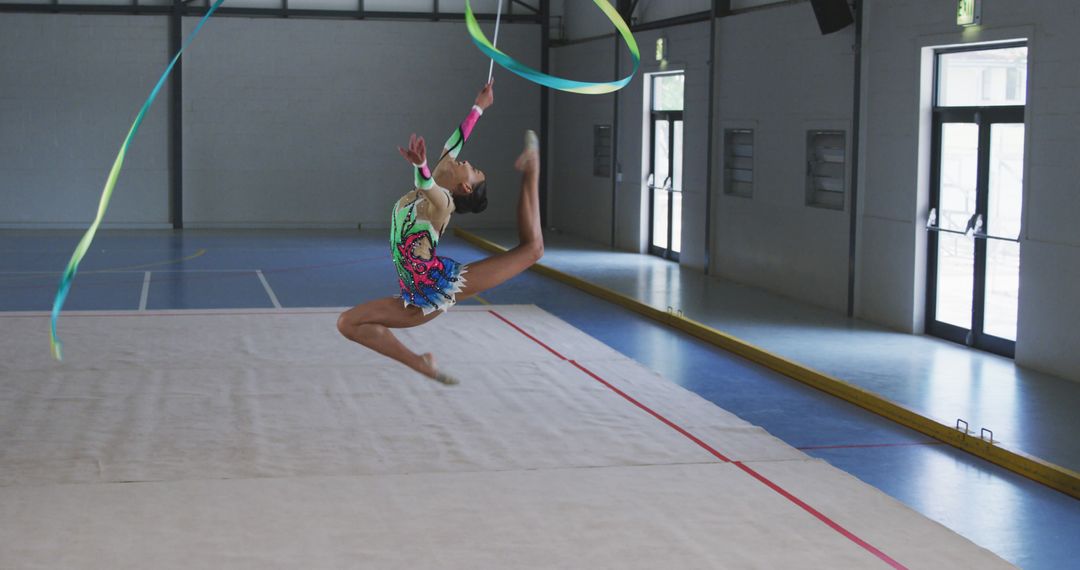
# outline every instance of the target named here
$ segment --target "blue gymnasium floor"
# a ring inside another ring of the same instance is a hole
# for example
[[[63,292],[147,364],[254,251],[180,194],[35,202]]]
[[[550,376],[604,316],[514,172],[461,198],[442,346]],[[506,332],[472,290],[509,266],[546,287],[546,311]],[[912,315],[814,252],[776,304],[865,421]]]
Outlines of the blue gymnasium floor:
[[[481,296],[491,304],[535,304],[678,383],[816,457],[824,459],[1025,569],[1074,568],[1080,551],[1080,503],[1074,499],[954,449],[621,308],[554,281],[528,272]],[[188,231],[102,232],[84,261],[66,308],[72,310],[106,310],[307,307],[343,307],[395,293],[385,231],[347,232]],[[0,311],[45,311],[50,308],[59,275],[79,237],[79,232],[19,232],[0,232]],[[448,235],[440,245],[440,254],[469,262],[487,254]]]

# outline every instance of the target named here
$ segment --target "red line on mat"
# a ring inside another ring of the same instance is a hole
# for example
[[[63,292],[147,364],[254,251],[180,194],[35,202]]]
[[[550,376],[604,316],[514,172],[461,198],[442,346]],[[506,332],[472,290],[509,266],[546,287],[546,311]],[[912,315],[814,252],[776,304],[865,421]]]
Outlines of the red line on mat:
[[[800,507],[824,523],[894,568],[907,570],[904,566],[881,551],[852,533],[825,515],[815,509],[767,478],[741,462],[735,461],[735,465],[742,470]]]
[[[727,462],[732,460],[666,418],[617,388],[575,361],[569,359],[504,317],[494,310],[489,310],[489,312],[522,334],[535,342],[559,358],[569,362],[628,401],[656,418],[660,421],[682,434],[722,461]]]
[[[778,485],[739,461],[732,461],[692,434],[617,388],[576,361],[567,358],[495,311],[489,309],[490,313],[561,359],[565,360],[633,404],[683,435],[724,462],[732,463],[739,468],[821,521],[825,524],[895,569],[906,570],[906,567],[812,507]]]
[[[718,451],[684,429],[648,407],[606,381],[574,360],[569,360],[570,363],[633,404],[643,410],[686,437],[719,459],[724,462],[731,462],[731,460]]]
[[[490,309],[489,312],[522,334],[535,342],[562,360],[568,360],[567,358],[556,351],[549,346],[528,333],[495,311]]]

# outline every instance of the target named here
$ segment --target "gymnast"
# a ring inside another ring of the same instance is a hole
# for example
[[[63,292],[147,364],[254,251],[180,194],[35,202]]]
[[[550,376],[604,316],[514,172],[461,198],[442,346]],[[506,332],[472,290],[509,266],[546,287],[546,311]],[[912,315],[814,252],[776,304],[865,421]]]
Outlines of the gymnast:
[[[518,208],[519,245],[508,251],[467,265],[435,254],[438,241],[447,228],[452,213],[479,213],[487,207],[486,174],[466,161],[456,161],[457,157],[481,115],[494,101],[493,85],[490,81],[480,91],[469,114],[447,141],[434,170],[427,167],[425,139],[412,135],[407,149],[399,147],[399,153],[414,166],[415,188],[399,199],[393,208],[390,242],[401,295],[373,300],[343,312],[338,319],[338,329],[346,338],[402,363],[430,379],[449,385],[456,384],[457,380],[439,370],[431,353],[417,354],[395,337],[391,329],[413,327],[429,322],[461,300],[495,287],[525,270],[542,258],[544,248],[540,222],[538,188],[540,163],[537,138],[534,132],[527,130],[524,150],[515,162],[515,168],[523,173]]]

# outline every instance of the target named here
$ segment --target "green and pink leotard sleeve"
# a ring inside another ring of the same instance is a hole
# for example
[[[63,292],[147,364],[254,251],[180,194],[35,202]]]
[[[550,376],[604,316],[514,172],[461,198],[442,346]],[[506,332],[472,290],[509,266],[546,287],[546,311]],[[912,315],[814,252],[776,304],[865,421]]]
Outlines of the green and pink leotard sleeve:
[[[443,153],[440,158],[440,162],[448,156],[452,159],[456,159],[479,119],[483,113],[482,109],[474,104],[469,113],[459,126],[445,143]]]
[[[452,159],[456,159],[479,119],[483,113],[479,106],[474,105],[466,117],[446,142],[439,160],[439,163],[448,156]],[[422,190],[428,190],[434,186],[434,182],[432,173],[426,161],[419,165],[414,165],[414,173],[415,187]]]

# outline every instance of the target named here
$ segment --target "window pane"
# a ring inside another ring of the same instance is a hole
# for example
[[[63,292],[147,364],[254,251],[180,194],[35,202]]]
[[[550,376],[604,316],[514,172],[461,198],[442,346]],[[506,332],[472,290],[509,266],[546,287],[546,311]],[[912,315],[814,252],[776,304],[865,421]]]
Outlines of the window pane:
[[[683,188],[683,120],[678,120],[674,122],[674,149],[672,161],[673,177],[673,189],[681,191]]]
[[[1024,158],[1024,124],[992,124],[991,130],[990,167],[987,231],[990,235],[1015,239],[1019,237],[1021,219]]]
[[[670,167],[669,142],[670,134],[670,123],[666,120],[655,120],[654,151],[654,185],[658,187],[664,187],[666,183],[667,177],[671,174]]]
[[[671,75],[657,75],[653,76],[653,111],[683,111],[684,89],[684,81],[685,77],[682,73]]]
[[[668,197],[669,193],[666,190],[658,189],[653,191],[653,215],[652,226],[653,236],[652,245],[666,250],[668,246]]]
[[[938,265],[936,291],[936,320],[970,330],[973,301],[974,271],[974,237],[939,232],[938,237]]]
[[[724,173],[725,177],[724,193],[748,197],[752,195],[753,185],[753,157],[754,153],[753,140],[753,131],[748,129],[725,129],[725,155],[724,159],[725,169]]]
[[[940,185],[940,195],[938,209],[938,220],[940,227],[951,230],[964,231],[969,220],[976,210],[976,188],[978,171],[978,125],[963,123],[947,123],[942,126]]]
[[[806,181],[806,203],[812,206],[843,210],[844,206],[846,174],[846,132],[815,130],[807,130],[807,159],[808,169]]]
[[[671,251],[676,252],[681,252],[682,198],[682,192],[671,192],[672,208],[672,240]]]
[[[1016,341],[1019,279],[1019,243],[999,240],[987,240],[986,293],[984,307],[984,324],[983,329],[985,333],[1012,341]]]
[[[973,106],[1024,105],[1026,101],[1027,61],[1027,47],[1014,47],[938,54],[938,83],[937,106]]]

